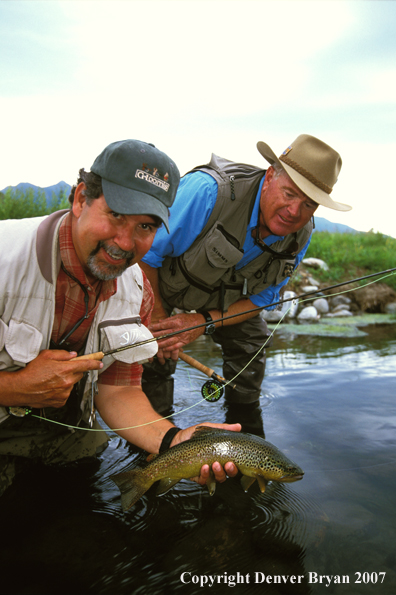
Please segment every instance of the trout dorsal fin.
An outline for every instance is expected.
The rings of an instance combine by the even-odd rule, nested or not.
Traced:
[[[229,432],[228,430],[220,429],[202,425],[203,426],[199,425],[195,430],[191,438],[189,439],[191,440],[195,438],[202,437],[206,435],[211,435],[219,433]]]

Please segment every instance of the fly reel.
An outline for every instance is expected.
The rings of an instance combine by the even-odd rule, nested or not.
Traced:
[[[223,386],[220,382],[211,379],[205,382],[202,387],[201,390],[202,395],[207,401],[212,402],[216,402],[222,397],[224,390]]]

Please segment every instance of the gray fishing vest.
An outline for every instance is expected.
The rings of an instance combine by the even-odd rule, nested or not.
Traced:
[[[60,267],[60,255],[58,237],[60,224],[69,211],[60,211],[45,217],[20,220],[0,221],[0,256],[2,279],[0,290],[0,370],[13,371],[24,367],[44,349],[49,349],[55,310],[56,281]],[[105,352],[152,337],[151,332],[138,322],[143,295],[143,280],[141,268],[136,264],[128,268],[117,280],[117,292],[107,300],[100,303],[93,319],[84,350],[85,354],[101,351]],[[103,357],[103,367],[100,371],[94,370],[88,373],[80,410],[87,420],[89,416],[90,389],[100,374],[115,361],[131,364],[154,357],[158,345],[155,342]],[[8,416],[5,407],[0,407],[0,425]],[[154,345],[149,351],[144,348]]]
[[[306,244],[312,232],[313,225],[311,221],[300,231],[286,236],[269,247],[265,247],[260,255],[237,271],[235,267],[244,255],[243,247],[260,183],[266,171],[247,164],[235,163],[212,154],[210,164],[196,167],[190,172],[201,171],[212,176],[217,183],[218,189],[216,203],[207,223],[196,239],[185,253],[178,257],[166,257],[159,271],[161,296],[170,307],[176,307],[187,311],[193,310],[217,308],[225,312],[231,304],[242,298],[257,294],[267,288],[278,284],[293,273],[296,267],[296,256]]]

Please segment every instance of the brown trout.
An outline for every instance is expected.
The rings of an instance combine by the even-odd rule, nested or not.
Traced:
[[[198,426],[191,439],[172,447],[160,455],[150,455],[147,460],[150,461],[147,466],[118,474],[111,477],[121,491],[121,501],[123,510],[129,509],[159,479],[157,495],[164,494],[182,479],[187,479],[199,475],[202,465],[207,464],[211,465],[217,461],[223,465],[229,461],[233,462],[242,474],[241,483],[245,492],[257,479],[261,492],[264,492],[269,481],[292,482],[302,479],[304,473],[300,467],[290,460],[272,444],[255,435],[236,432],[204,426]],[[214,494],[217,485],[212,472],[207,484],[210,495]]]

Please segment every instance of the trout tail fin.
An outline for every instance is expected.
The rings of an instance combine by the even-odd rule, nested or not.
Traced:
[[[147,490],[151,487],[152,483],[147,478],[141,469],[133,469],[133,470],[117,474],[111,476],[112,481],[117,485],[121,493],[121,502],[123,510],[126,511],[137,502]]]

